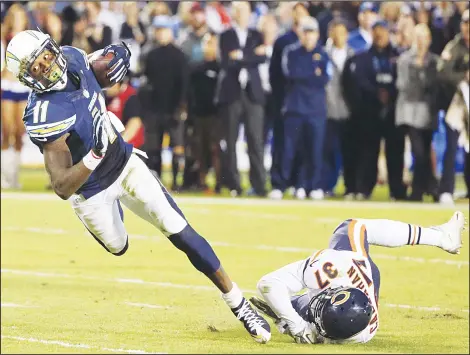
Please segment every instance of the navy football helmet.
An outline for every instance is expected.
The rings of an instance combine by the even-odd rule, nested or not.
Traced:
[[[330,288],[325,290],[313,297],[309,304],[307,314],[308,320],[315,325],[320,335],[326,338],[337,340],[341,340],[349,338],[359,333],[366,328],[370,321],[373,313],[373,307],[368,297],[360,289],[349,287],[339,287],[337,288]]]

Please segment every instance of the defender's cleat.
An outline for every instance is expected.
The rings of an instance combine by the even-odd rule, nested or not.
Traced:
[[[459,254],[462,243],[462,234],[466,223],[465,218],[463,212],[458,211],[453,214],[450,220],[446,223],[437,227],[439,229],[443,232],[441,243],[441,248],[446,251],[452,254]]]
[[[274,312],[266,302],[256,297],[252,297],[251,296],[250,301],[256,309],[265,315],[269,317],[275,321],[277,321],[281,320]]]
[[[265,315],[273,320],[278,330],[281,334],[291,335],[292,336],[288,327],[288,325],[285,321],[278,317],[268,304],[263,300],[256,297],[251,297],[250,301],[258,311]]]
[[[271,336],[270,327],[267,321],[255,311],[247,300],[244,297],[242,303],[236,308],[232,310],[236,317],[244,324],[245,328],[250,334],[256,342],[261,343],[266,343],[270,340]]]

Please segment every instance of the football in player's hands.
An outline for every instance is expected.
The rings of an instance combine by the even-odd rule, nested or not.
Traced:
[[[114,67],[108,68],[108,64],[111,62],[114,57],[114,53],[109,52],[105,55],[99,55],[95,57],[90,59],[90,64],[94,74],[98,82],[102,88],[108,88],[114,85],[110,79],[107,75]]]

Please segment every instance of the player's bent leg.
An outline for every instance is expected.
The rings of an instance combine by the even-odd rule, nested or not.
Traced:
[[[374,284],[374,291],[376,299],[378,299],[380,284],[380,272],[377,266],[372,259],[369,253],[370,233],[367,227],[368,226],[363,219],[348,219],[341,223],[334,231],[329,244],[329,248],[331,249],[357,252],[368,260],[370,266],[372,279]]]
[[[166,189],[139,158],[133,155],[130,159],[128,165],[128,174],[122,177],[121,187],[125,190],[120,199],[129,209],[159,229],[177,248],[185,253],[192,264],[195,268],[206,275],[219,289],[222,293],[222,298],[256,341],[263,343],[269,341],[271,335],[269,325],[265,320],[254,311],[236,284],[232,282],[221,266],[220,261],[209,243],[192,228],[187,221],[184,215]]]
[[[123,222],[123,213],[118,200],[108,200],[109,195],[104,191],[85,201],[80,195],[73,195],[70,199],[73,209],[86,228],[98,243],[106,250],[110,253],[116,256],[121,256],[128,250],[128,237]]]
[[[341,223],[334,231],[329,243],[329,248],[331,249],[349,251],[357,252],[366,257],[370,256],[369,255],[369,246],[368,237],[366,229],[363,224],[359,223],[358,224],[358,220],[352,219],[348,219]]]

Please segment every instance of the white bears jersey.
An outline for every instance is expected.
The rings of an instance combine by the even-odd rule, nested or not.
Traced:
[[[326,288],[335,288],[341,286],[346,286],[358,288],[368,296],[373,306],[373,314],[370,322],[367,328],[349,340],[360,342],[367,342],[374,336],[379,326],[378,305],[378,290],[376,291],[373,279],[372,268],[368,257],[359,252],[347,251],[339,251],[331,249],[326,249],[318,251],[305,260],[303,267],[300,273],[310,298]]]
[[[355,220],[345,220],[334,232],[328,249],[318,250],[306,259],[292,263],[264,276],[258,283],[258,289],[264,298],[279,317],[286,321],[290,329],[301,331],[307,318],[307,307],[311,298],[327,288],[334,288],[342,286],[358,288],[368,296],[373,307],[373,313],[369,325],[360,333],[348,339],[339,341],[330,341],[325,338],[325,342],[343,343],[350,342],[367,342],[375,336],[379,325],[378,304],[378,299],[380,284],[380,274],[378,268],[369,256],[369,246],[365,225]],[[303,291],[304,296],[294,296]]]

